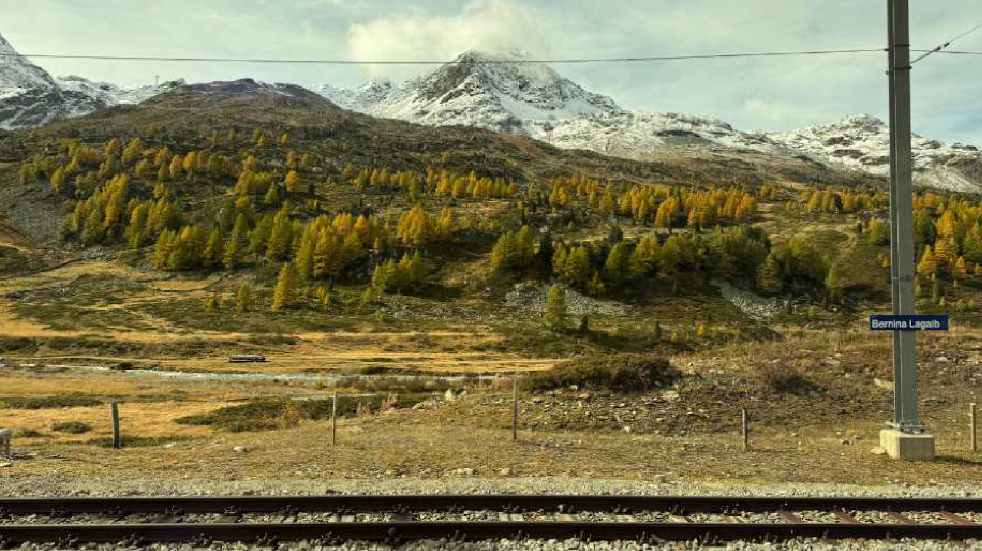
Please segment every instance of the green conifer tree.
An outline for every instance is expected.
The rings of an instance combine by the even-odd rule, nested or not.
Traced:
[[[273,312],[278,312],[286,308],[295,306],[297,302],[297,294],[298,278],[295,266],[291,262],[284,263],[279,273],[273,296],[272,304],[271,308]]]
[[[770,252],[758,269],[757,276],[757,284],[758,288],[767,293],[774,294],[780,293],[784,288],[783,276],[781,266],[774,252]]]
[[[239,214],[236,219],[231,235],[225,246],[223,256],[222,262],[225,268],[229,270],[237,268],[240,264],[245,253],[248,242],[248,223],[244,214]]]
[[[604,271],[607,281],[611,284],[611,288],[619,288],[627,277],[629,270],[630,255],[628,251],[628,246],[623,242],[617,242],[611,249],[605,262]]]
[[[207,268],[215,268],[223,265],[224,251],[224,243],[220,228],[216,227],[211,230],[203,254],[203,262]]]
[[[564,331],[568,325],[568,316],[565,287],[557,284],[550,287],[548,291],[544,318],[547,326],[554,331]]]
[[[491,268],[493,273],[502,273],[513,269],[517,267],[518,247],[515,234],[510,231],[505,231],[499,238],[493,247],[491,253]]]
[[[253,294],[252,289],[248,282],[243,282],[239,287],[236,293],[236,311],[241,313],[250,311],[253,306]]]
[[[293,226],[286,208],[283,208],[274,216],[269,240],[267,245],[266,256],[269,261],[282,261],[286,260],[290,252],[292,241],[292,236]]]

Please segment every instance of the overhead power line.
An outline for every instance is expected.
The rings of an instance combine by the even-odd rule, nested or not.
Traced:
[[[938,51],[930,50],[910,50],[913,52],[928,52],[944,54],[959,55],[982,55],[982,51],[956,50],[942,50]]]
[[[954,42],[969,35],[982,28],[982,23],[979,23],[970,29],[952,38],[930,50],[925,51],[924,53],[912,61],[911,65],[915,64],[929,56],[935,53],[943,52]]]
[[[183,62],[232,63],[289,64],[354,65],[426,65],[471,64],[470,60],[370,60],[239,58],[182,57],[88,55],[75,54],[20,54],[28,58],[62,59],[68,60],[123,61]],[[817,55],[852,54],[886,52],[884,48],[808,50],[716,53],[672,56],[657,56],[610,58],[535,59],[484,59],[479,62],[485,64],[561,64],[649,62],[764,57]],[[13,57],[19,54],[6,53],[0,55],[4,57]]]

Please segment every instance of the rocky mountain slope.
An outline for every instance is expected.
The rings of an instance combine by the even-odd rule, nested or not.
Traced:
[[[471,51],[425,75],[400,84],[377,79],[351,91],[324,84],[313,91],[343,108],[381,118],[401,120],[431,126],[469,126],[538,139],[564,149],[583,149],[613,156],[646,161],[673,158],[716,158],[738,163],[793,164],[816,177],[809,164],[823,165],[827,169],[853,171],[880,177],[888,173],[888,127],[871,115],[851,116],[837,122],[784,133],[754,133],[742,131],[721,120],[675,113],[642,112],[623,109],[610,97],[590,92],[546,65],[514,63],[528,56],[520,52],[493,54]],[[129,89],[76,76],[54,78],[19,54],[0,36],[0,82],[0,130],[43,125],[56,119],[76,117],[104,107],[139,104],[160,94],[182,88],[183,80]],[[982,192],[982,153],[973,146],[914,137],[915,182],[922,185],[963,192]]]
[[[178,86],[182,82],[168,82],[158,86],[150,85],[132,89],[122,88],[111,84],[94,82],[75,76],[54,79],[43,69],[35,65],[18,53],[10,43],[0,36],[0,129],[15,129],[42,125],[57,119],[77,117],[108,106],[139,103],[148,98]]]
[[[47,72],[20,56],[10,43],[0,36],[0,128],[8,129],[41,125],[60,117],[91,111],[103,105],[98,100],[73,91],[63,91]]]
[[[56,86],[49,74],[43,69],[31,63],[17,52],[10,43],[0,36],[0,88],[11,89],[51,88]]]
[[[157,85],[149,84],[133,88],[125,88],[111,83],[91,81],[79,76],[71,75],[58,77],[55,81],[63,91],[71,91],[103,102],[106,106],[125,105],[133,105],[138,104],[152,97],[174,89],[184,84],[185,80],[168,81]]]
[[[873,115],[861,114],[850,116],[830,124],[809,127],[786,133],[769,135],[771,139],[790,149],[804,153],[819,160],[882,175],[889,175],[889,126]],[[912,151],[915,170],[914,178],[916,184],[963,192],[978,192],[982,186],[982,155],[976,146],[957,143],[949,144],[915,135],[912,140]]]
[[[386,118],[394,118],[422,124],[476,126],[504,132],[535,135],[530,125],[532,121],[563,121],[598,115],[609,116],[625,112],[611,98],[586,91],[576,83],[563,77],[547,65],[510,63],[524,59],[527,54],[520,52],[497,54],[469,51],[460,55],[454,62],[442,66],[429,74],[397,86],[389,81],[373,81],[351,92],[323,86],[319,91],[343,107]]]
[[[810,159],[831,167],[881,176],[888,174],[888,127],[871,115],[850,116],[838,122],[785,133],[746,133],[720,120],[676,113],[638,112],[625,110],[609,97],[589,92],[547,66],[511,63],[523,59],[522,54],[489,54],[471,51],[428,74],[399,85],[384,80],[372,81],[352,91],[325,85],[315,90],[340,106],[376,116],[439,126],[464,125],[529,136],[566,149],[584,149],[610,155],[643,160],[663,158],[667,155],[719,155],[735,158],[766,156]],[[963,192],[982,192],[982,155],[974,146],[952,144],[916,137],[913,144],[917,184]]]
[[[578,175],[621,182],[658,182],[681,185],[714,184],[754,185],[785,178],[799,182],[818,174],[824,183],[846,185],[872,184],[870,177],[863,180],[807,162],[773,157],[752,162],[749,155],[741,159],[691,155],[643,161],[555,147],[526,136],[500,133],[468,126],[432,126],[370,116],[341,108],[320,95],[296,85],[263,83],[247,79],[235,81],[182,85],[132,106],[104,110],[81,117],[58,120],[32,130],[32,140],[25,140],[22,133],[0,133],[0,215],[7,214],[12,224],[40,243],[57,243],[62,222],[63,199],[43,177],[27,185],[18,185],[19,163],[45,151],[44,145],[70,136],[85,143],[102,144],[108,136],[141,136],[145,144],[167,144],[179,150],[203,148],[211,135],[226,136],[233,131],[246,141],[256,129],[276,137],[287,134],[292,148],[329,160],[316,180],[337,180],[346,166],[363,167],[385,166],[391,170],[425,171],[433,166],[465,174],[472,171],[488,177],[520,182],[539,181]],[[211,200],[212,187],[195,188],[196,200]],[[221,151],[229,158],[237,158],[243,150],[236,148]],[[268,162],[282,162],[282,151]],[[273,147],[267,147],[263,153],[273,155]]]

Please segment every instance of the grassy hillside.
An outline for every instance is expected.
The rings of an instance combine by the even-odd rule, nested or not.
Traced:
[[[274,89],[248,81],[183,87],[135,107],[117,108],[0,139],[0,204],[5,213],[0,269],[13,276],[80,258],[107,263],[55,286],[24,286],[9,289],[7,313],[55,331],[82,333],[211,331],[252,334],[350,330],[437,330],[462,323],[490,328],[504,340],[493,346],[530,355],[709,347],[733,340],[774,338],[773,329],[859,319],[888,301],[888,262],[883,221],[888,200],[877,180],[832,173],[820,187],[800,185],[824,174],[801,159],[675,157],[656,162],[639,162],[559,149],[526,138],[461,127],[434,128],[352,114],[301,88]],[[977,199],[921,193],[917,199],[920,246],[935,249],[918,282],[924,308],[955,309],[968,323],[975,320],[974,294],[982,248]],[[562,288],[566,305],[552,304],[566,314],[544,319],[549,286]]]

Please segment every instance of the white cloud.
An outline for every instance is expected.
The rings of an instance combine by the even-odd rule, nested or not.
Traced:
[[[435,14],[422,9],[413,9],[361,23],[352,24],[348,32],[347,45],[351,58],[359,60],[451,60],[462,52],[471,49],[498,51],[519,48],[541,55],[547,54],[548,42],[538,28],[544,17],[537,9],[503,0],[483,0],[466,5],[459,13],[448,15]],[[368,69],[374,73],[393,76],[393,68],[379,66]],[[419,72],[418,67],[404,72]]]

